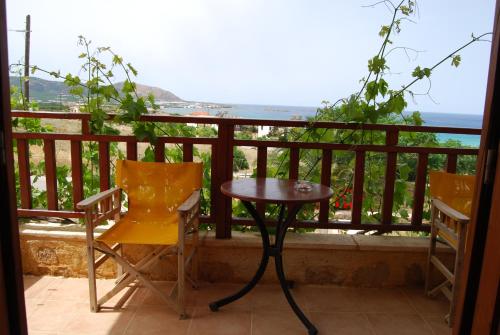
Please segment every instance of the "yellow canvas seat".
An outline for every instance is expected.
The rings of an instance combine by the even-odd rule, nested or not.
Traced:
[[[186,317],[184,302],[184,283],[186,277],[196,286],[197,268],[197,253],[199,204],[202,181],[202,163],[161,163],[126,161],[119,160],[116,164],[116,187],[81,201],[77,206],[85,211],[85,221],[87,229],[87,241],[90,297],[91,310],[97,313],[105,302],[125,288],[130,288],[125,297],[129,297],[140,283],[152,290],[177,310],[181,317]],[[172,291],[168,295],[161,291],[144,275],[145,271],[156,263],[163,255],[176,254],[178,259],[178,280]],[[112,258],[118,263],[121,273],[114,288],[107,294],[97,301],[95,271],[108,258]],[[128,244],[154,245],[154,251],[135,264],[129,263],[121,254],[121,246]],[[115,225],[94,239],[94,228],[100,223],[111,218],[115,219]],[[192,234],[192,247],[189,255],[185,255],[185,243],[184,239],[187,234]],[[127,193],[128,210],[126,214],[121,215],[122,192]],[[185,276],[185,267],[190,263],[192,267],[190,276]],[[103,255],[96,259],[95,250],[100,251]],[[117,308],[121,307],[127,299],[121,299]]]
[[[430,171],[429,175],[430,181],[431,209],[431,228],[430,245],[427,264],[427,270],[425,287],[426,293],[430,296],[434,296],[441,291],[450,301],[450,309],[446,318],[450,327],[453,325],[455,313],[455,302],[457,298],[458,291],[461,284],[459,274],[462,266],[466,240],[467,226],[469,220],[475,183],[475,176],[460,175],[438,171]],[[455,260],[453,268],[449,268],[437,257],[436,250],[436,243],[439,238],[455,250]],[[432,273],[435,268],[446,278],[438,285],[432,287]]]

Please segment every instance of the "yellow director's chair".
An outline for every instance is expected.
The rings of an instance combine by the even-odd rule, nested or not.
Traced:
[[[125,288],[130,288],[114,308],[120,308],[138,287],[139,283],[150,289],[175,309],[182,319],[186,317],[184,295],[185,277],[196,287],[198,261],[197,252],[199,217],[200,190],[202,186],[202,163],[164,163],[125,161],[118,160],[116,166],[116,187],[83,200],[77,206],[85,211],[88,260],[88,273],[91,311],[98,312],[103,304]],[[158,289],[144,272],[159,261],[160,257],[174,253],[178,258],[178,280],[169,295]],[[119,267],[119,276],[113,289],[98,300],[96,290],[96,270],[108,258],[114,259]],[[154,251],[133,265],[122,256],[121,247],[125,244],[155,245]],[[94,238],[94,228],[102,222],[114,218],[116,224],[96,238]],[[122,191],[126,192],[128,199],[128,212],[121,217]],[[190,255],[185,255],[185,238],[186,234],[192,234],[192,246]],[[186,267],[191,263],[191,276],[186,276]],[[103,254],[99,258],[95,259],[95,249]]]
[[[470,214],[475,182],[475,176],[464,175],[460,175],[438,171],[430,171],[429,175],[430,179],[431,209],[431,230],[430,245],[428,257],[425,287],[426,293],[430,296],[435,296],[440,290],[450,301],[450,307],[449,314],[445,316],[450,327],[453,325],[455,313],[455,305],[459,288],[461,284],[459,275],[462,267],[464,256],[467,230]],[[436,242],[438,237],[455,250],[455,260],[453,269],[451,270],[436,256]],[[438,270],[446,279],[435,287],[431,287],[431,275],[434,268]]]

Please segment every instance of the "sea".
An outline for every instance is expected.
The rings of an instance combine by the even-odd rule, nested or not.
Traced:
[[[255,119],[278,120],[305,120],[316,115],[317,107],[269,105],[233,104],[187,102],[175,104],[161,104],[162,112],[171,114],[188,115],[193,113],[214,116]],[[426,126],[458,127],[459,128],[481,128],[483,115],[479,114],[468,114],[438,113],[420,112]],[[444,142],[449,139],[461,141],[462,146],[479,147],[480,141],[480,136],[476,135],[448,134],[438,134],[438,140]]]

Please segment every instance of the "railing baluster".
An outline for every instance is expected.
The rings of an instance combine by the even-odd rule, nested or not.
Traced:
[[[81,130],[83,135],[87,135],[90,134],[90,117],[86,117],[81,119]]]
[[[110,157],[109,146],[110,148],[109,142],[99,142],[98,151],[99,149],[99,169],[100,187],[100,191],[104,191],[110,189]]]
[[[184,143],[183,146],[183,162],[193,162],[193,144],[191,143]]]
[[[265,178],[267,175],[267,147],[260,146],[258,147],[257,148],[257,177],[260,178]],[[259,214],[263,217],[265,213],[265,204],[259,203],[258,203],[256,207],[257,210]]]
[[[18,139],[17,142],[18,156],[19,174],[20,190],[21,208],[28,209],[32,209],[32,197],[31,188],[32,188],[30,175],[29,152],[29,144],[28,140],[22,139]]]
[[[392,224],[392,216],[393,202],[396,173],[397,156],[397,152],[388,152],[387,155],[386,171],[385,176],[385,185],[383,202],[382,215],[382,224]],[[397,145],[398,141],[398,130],[392,129],[386,131],[386,146],[392,146]]]
[[[351,224],[356,225],[361,224],[362,205],[363,199],[364,178],[365,166],[365,151],[356,151],[355,168],[354,177],[354,181],[352,199],[352,215]]]
[[[137,142],[127,142],[126,145],[126,154],[127,160],[132,160],[137,161]]]
[[[290,153],[289,174],[289,179],[298,179],[299,165],[299,148],[290,148]]]
[[[75,211],[77,211],[76,204],[83,199],[83,184],[82,161],[82,143],[79,141],[71,141],[71,170],[72,178],[73,200],[73,207]]]
[[[211,145],[211,160],[210,175],[211,173],[210,182],[210,218],[212,222],[216,222],[216,217],[215,213],[217,210],[217,206],[216,195],[218,191],[217,189],[218,185],[220,186],[219,178],[217,173],[218,161],[217,153],[218,149],[217,145]]]
[[[426,185],[427,173],[428,158],[428,154],[423,153],[418,155],[418,161],[417,166],[415,186],[414,193],[414,200],[413,204],[411,224],[414,225],[422,225],[422,216]]]
[[[220,188],[221,184],[226,181],[232,179],[233,156],[234,129],[234,125],[230,124],[219,124],[218,134],[217,167],[216,171],[218,175],[216,189],[214,194],[216,198],[216,238],[231,238],[232,207],[231,204],[231,199],[221,193]]]
[[[155,145],[154,146],[154,151],[155,161],[158,162],[165,162],[165,143],[159,139],[158,139]]]
[[[44,140],[44,149],[45,169],[47,204],[49,210],[57,210],[58,208],[57,180],[56,169],[55,140]]]
[[[330,187],[331,183],[331,177],[332,155],[332,151],[325,148],[322,152],[321,180],[321,184]],[[319,222],[323,223],[327,223],[329,218],[329,200],[325,200],[320,203]]]
[[[447,156],[446,171],[450,173],[456,173],[457,163],[457,154],[448,154]]]

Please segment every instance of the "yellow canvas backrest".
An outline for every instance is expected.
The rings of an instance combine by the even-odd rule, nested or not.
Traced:
[[[121,188],[127,193],[129,204],[129,210],[137,213],[140,211],[146,214],[149,212],[158,210],[172,212],[190,196],[193,191],[202,187],[202,163],[172,163],[150,162],[141,162],[125,160],[117,160],[116,171],[116,185]]]
[[[430,193],[432,198],[436,198],[442,201],[449,206],[465,215],[470,216],[473,195],[475,184],[475,176],[467,175],[460,175],[439,171],[429,171],[430,183]]]

